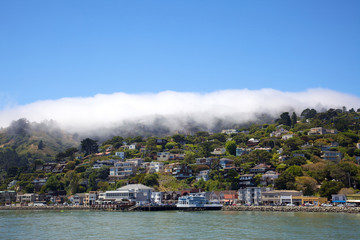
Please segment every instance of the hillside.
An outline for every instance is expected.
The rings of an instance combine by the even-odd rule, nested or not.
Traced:
[[[267,124],[254,124],[246,128],[238,129],[229,129],[220,133],[211,133],[204,131],[199,131],[193,134],[175,134],[164,137],[152,137],[136,136],[130,137],[116,136],[99,143],[89,137],[80,141],[49,124],[41,124],[29,123],[22,118],[0,133],[0,164],[3,171],[0,177],[0,190],[5,189],[12,180],[18,180],[14,188],[20,191],[41,193],[58,190],[66,190],[68,194],[97,190],[104,191],[117,188],[128,183],[141,183],[162,191],[172,191],[191,188],[203,189],[207,191],[234,190],[247,187],[264,186],[282,189],[303,191],[305,195],[319,195],[328,198],[339,191],[356,192],[360,190],[360,110],[332,109],[318,113],[313,109],[305,109],[300,116],[286,112],[282,113],[277,120]],[[45,179],[46,185],[34,185],[38,179]],[[56,159],[58,163],[44,163]],[[82,152],[78,152],[80,144]]]
[[[4,169],[6,171],[10,166],[23,167],[28,166],[36,160],[43,160],[44,162],[53,161],[58,153],[63,151],[68,148],[73,147],[78,147],[80,142],[71,135],[55,127],[50,123],[30,123],[25,119],[21,119],[16,121],[14,121],[8,128],[0,130],[0,169]]]

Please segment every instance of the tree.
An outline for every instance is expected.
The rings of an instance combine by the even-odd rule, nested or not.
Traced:
[[[107,191],[109,187],[109,183],[104,181],[100,181],[98,184],[98,188],[102,191]]]
[[[206,185],[206,183],[202,177],[200,180],[194,183],[194,187],[198,189],[204,189]]]
[[[44,187],[47,192],[50,191],[55,191],[59,190],[60,186],[60,184],[55,175],[53,175],[49,177],[44,186],[46,187]]]
[[[275,121],[279,124],[282,124],[287,126],[291,126],[291,119],[289,115],[289,112],[284,112],[280,115],[280,119],[278,119]]]
[[[321,186],[319,192],[321,197],[327,197],[329,200],[331,197],[331,195],[336,194],[343,188],[344,188],[344,184],[342,182],[334,181],[324,181]]]
[[[226,141],[226,134],[222,133],[216,133],[210,136],[209,137],[208,139],[210,140],[215,139],[223,143],[227,142]]]
[[[210,142],[206,142],[208,141],[204,142],[200,144],[199,143],[200,151],[203,157],[209,157],[210,154],[213,149],[212,148],[212,143]]]
[[[81,151],[85,153],[85,156],[98,152],[98,146],[97,141],[89,138],[87,138],[81,141]]]
[[[272,159],[272,154],[265,150],[255,150],[251,152],[247,155],[247,161],[258,163],[270,163],[271,157]]]
[[[290,159],[285,161],[285,163],[289,165],[289,166],[296,165],[300,166],[306,164],[307,159],[305,157],[299,156],[295,156],[297,157],[293,157]]]
[[[107,179],[108,175],[109,177],[109,173],[110,169],[109,166],[102,166],[102,167],[98,169],[97,176],[99,178],[103,180]]]
[[[291,190],[296,189],[295,182],[295,178],[298,177],[303,176],[303,173],[301,167],[297,166],[292,166],[290,167],[282,173],[280,174],[279,178],[275,180],[275,184],[278,189],[287,189]]]
[[[43,150],[45,146],[45,145],[42,140],[41,140],[38,145],[38,150]]]
[[[171,150],[169,149],[173,149],[177,147],[178,147],[178,143],[174,142],[169,142],[165,144],[165,148]]]
[[[314,194],[317,187],[317,182],[314,178],[305,176],[301,176],[295,178],[296,189],[299,191],[302,191],[305,196],[310,196]]]
[[[90,174],[88,179],[89,187],[90,190],[93,191],[97,190],[97,188],[96,179],[97,175],[95,171]]]
[[[159,184],[158,179],[158,175],[156,174],[148,174],[150,175],[146,175],[143,180],[142,183],[147,186],[158,186]]]
[[[236,147],[237,149],[236,142],[232,140],[225,143],[227,144],[225,144],[226,152],[230,155],[231,155],[235,156],[236,154]]]
[[[181,134],[176,134],[172,136],[173,141],[177,143],[181,143],[185,142],[185,136]]]
[[[308,108],[304,110],[301,114],[301,116],[307,118],[305,119],[309,119],[315,117],[315,116],[317,113],[318,112],[314,109],[310,109]]]
[[[297,121],[297,116],[295,112],[293,112],[291,118],[291,126],[292,128],[296,125]]]

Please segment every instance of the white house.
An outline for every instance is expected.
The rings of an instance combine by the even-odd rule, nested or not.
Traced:
[[[132,144],[128,146],[129,148],[129,150],[135,150],[136,148],[136,144]]]
[[[116,151],[115,156],[122,158],[120,159],[125,159],[126,153],[124,152],[117,152]]]
[[[163,194],[163,192],[152,192],[151,198],[153,203],[160,204],[162,204]]]
[[[149,166],[149,170],[153,170],[155,172],[164,172],[164,163],[162,162],[151,162]]]
[[[157,152],[157,160],[160,161],[168,161],[170,156],[170,152]]]

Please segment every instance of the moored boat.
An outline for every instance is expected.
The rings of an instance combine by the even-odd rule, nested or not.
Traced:
[[[183,196],[178,199],[177,208],[180,210],[191,210],[195,211],[202,210],[221,210],[223,205],[218,202],[214,201],[209,201],[201,194],[192,194],[187,196]]]

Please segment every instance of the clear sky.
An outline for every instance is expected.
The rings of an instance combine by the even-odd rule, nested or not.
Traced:
[[[206,93],[224,89],[248,89],[253,90],[265,88],[294,92],[320,87],[360,96],[359,80],[360,72],[360,1],[305,0],[297,1],[281,0],[215,1],[206,0],[170,1],[150,0],[109,1],[27,1],[15,1],[5,0],[0,3],[0,109],[10,104],[21,105],[40,100],[92,96],[99,93],[106,94],[117,92],[134,93],[155,93],[167,90],[186,92]]]

